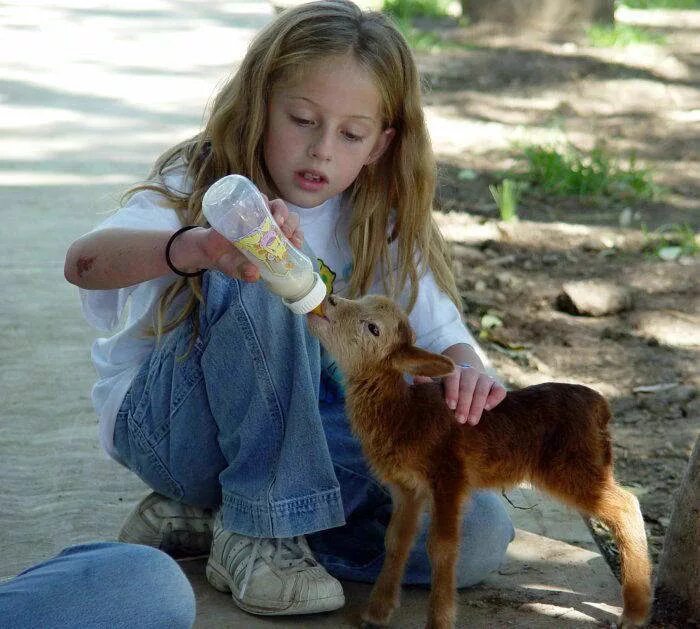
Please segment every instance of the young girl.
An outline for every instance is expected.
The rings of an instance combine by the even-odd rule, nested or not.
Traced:
[[[137,187],[120,210],[71,246],[66,259],[66,279],[79,286],[87,321],[115,335],[96,341],[92,354],[99,376],[92,397],[100,418],[102,444],[111,456],[134,471],[154,490],[128,517],[119,539],[167,548],[171,552],[210,552],[206,575],[214,587],[231,593],[238,606],[257,614],[294,614],[334,610],[345,602],[337,577],[372,582],[381,568],[391,503],[389,493],[373,479],[344,415],[341,378],[307,330],[305,318],[294,314],[258,280],[257,270],[205,222],[201,200],[211,183],[232,172],[250,177],[270,199],[272,214],[292,241],[312,252],[331,291],[352,297],[371,292],[386,292],[408,308],[419,346],[451,356],[459,366],[444,382],[445,397],[461,423],[477,424],[483,409],[495,406],[506,394],[486,373],[460,317],[459,300],[443,242],[431,217],[436,172],[421,107],[418,72],[402,34],[381,14],[363,12],[346,0],[309,3],[281,14],[253,42],[240,68],[215,98],[205,130],[159,157],[146,185]],[[480,492],[466,506],[458,582],[462,586],[476,583],[498,566],[514,531],[498,496]],[[405,583],[428,584],[431,577],[423,530],[407,566]]]

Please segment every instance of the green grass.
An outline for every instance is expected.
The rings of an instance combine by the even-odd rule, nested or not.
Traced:
[[[587,35],[592,45],[599,47],[622,47],[634,44],[663,44],[667,41],[664,35],[650,30],[632,25],[618,23],[612,26],[599,24],[594,25],[587,29]]]
[[[382,11],[392,16],[411,48],[418,51],[436,52],[460,49],[470,49],[468,45],[447,40],[433,31],[417,28],[413,24],[414,19],[424,17],[440,18],[448,16],[447,7],[450,0],[383,0]]]
[[[397,19],[396,23],[411,48],[418,51],[433,52],[437,52],[453,50],[467,50],[473,48],[471,45],[448,40],[443,38],[434,32],[429,30],[425,30],[414,27],[409,19]]]
[[[681,256],[689,256],[697,254],[700,250],[697,237],[693,229],[688,224],[668,224],[651,231],[643,224],[642,231],[644,235],[644,243],[643,250],[648,253],[667,261],[674,260]]]
[[[405,19],[401,19],[397,21],[400,32],[401,31],[410,47],[415,50],[434,52],[450,47],[450,42],[446,42],[443,38],[433,32],[419,29],[412,26],[409,20]]]
[[[442,17],[447,15],[448,0],[384,0],[382,6],[382,11],[391,15],[401,20],[407,20],[417,17]]]
[[[599,147],[586,154],[571,147],[565,152],[561,152],[555,148],[539,146],[529,146],[524,148],[520,160],[525,163],[525,171],[511,175],[522,181],[526,181],[534,189],[548,194],[584,197],[595,197],[602,196],[620,199],[650,199],[657,195],[659,189],[653,183],[650,171],[637,165],[633,156],[630,160],[628,166],[623,166]]]
[[[508,222],[513,222],[518,220],[518,206],[519,200],[523,187],[522,183],[507,178],[503,180],[501,185],[490,185],[489,189],[499,209],[501,220]]]
[[[617,4],[637,9],[653,9],[657,8],[664,9],[700,9],[700,0],[622,0]]]

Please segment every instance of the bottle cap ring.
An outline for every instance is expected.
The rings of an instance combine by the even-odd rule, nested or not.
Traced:
[[[283,300],[286,306],[296,314],[306,314],[316,308],[325,298],[327,294],[326,286],[318,273],[314,271],[314,283],[311,289],[305,296],[298,300],[294,301]]]

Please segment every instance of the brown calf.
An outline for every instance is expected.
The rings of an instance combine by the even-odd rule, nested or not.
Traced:
[[[484,415],[476,427],[459,424],[445,403],[441,387],[435,383],[409,385],[402,374],[440,377],[454,370],[451,359],[417,348],[406,314],[386,297],[370,296],[354,301],[331,296],[325,301],[324,316],[309,315],[309,327],[338,362],[347,380],[347,409],[351,427],[360,440],[366,457],[379,478],[391,487],[394,509],[385,539],[386,558],[363,617],[365,627],[387,626],[394,608],[398,607],[402,575],[424,504],[430,504],[432,519],[428,545],[432,574],[428,628],[445,629],[455,626],[455,572],[462,503],[475,488],[507,488],[526,480],[583,513],[598,518],[611,529],[621,554],[623,603],[622,627],[639,627],[645,622],[651,602],[650,569],[644,525],[637,499],[614,482],[608,422],[611,414],[604,397],[584,386],[551,382],[508,393],[504,401]]]

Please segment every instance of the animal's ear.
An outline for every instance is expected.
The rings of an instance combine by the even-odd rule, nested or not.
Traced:
[[[392,364],[398,371],[416,376],[437,377],[448,375],[454,370],[454,364],[451,359],[445,356],[433,353],[411,345],[403,348],[394,353],[391,358]]]

